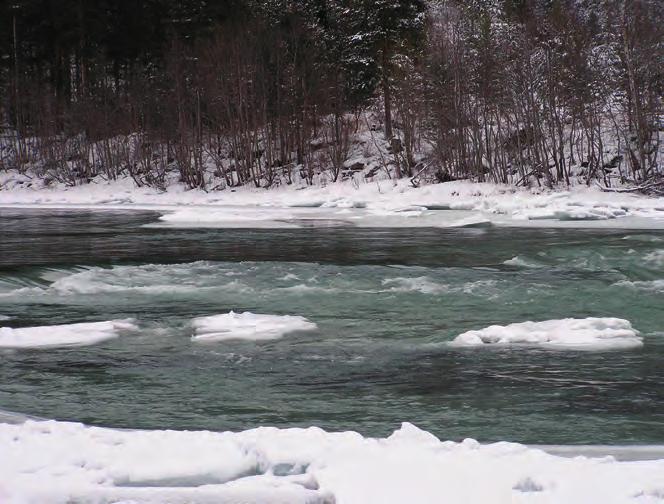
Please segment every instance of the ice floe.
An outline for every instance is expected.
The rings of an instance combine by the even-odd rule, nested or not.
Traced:
[[[163,223],[180,227],[203,227],[244,228],[291,228],[299,227],[291,222],[297,214],[289,209],[277,208],[264,208],[247,206],[249,207],[206,208],[183,208],[162,215],[159,220]]]
[[[501,442],[485,446],[471,439],[460,442],[441,441],[433,435],[407,423],[386,439],[366,438],[355,432],[329,433],[315,427],[304,429],[259,428],[238,433],[197,431],[121,431],[53,421],[27,421],[21,424],[0,424],[0,501],[9,504],[58,504],[66,502],[106,503],[117,502],[188,504],[210,503],[281,504],[386,504],[460,502],[502,504],[518,502],[546,502],[560,504],[617,504],[658,502],[655,497],[664,489],[664,460],[620,462],[613,458],[561,457],[518,444]]]
[[[191,322],[195,332],[192,339],[196,341],[218,341],[238,339],[247,340],[265,340],[276,339],[293,332],[315,330],[317,326],[302,316],[282,315],[256,314],[249,312],[239,313],[229,312],[230,313],[196,318]]]
[[[617,318],[591,318],[581,319],[568,319],[515,323],[504,326],[494,325],[478,330],[472,330],[461,334],[454,339],[451,344],[457,346],[532,345],[548,348],[559,348],[581,350],[598,350],[621,349],[639,347],[643,345],[642,339],[629,321]]]
[[[121,331],[135,330],[136,326],[131,319],[61,325],[43,326],[19,328],[0,327],[0,348],[36,348],[82,346],[95,344],[117,337]]]

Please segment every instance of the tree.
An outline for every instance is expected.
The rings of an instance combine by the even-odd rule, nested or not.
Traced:
[[[369,73],[367,81],[377,83],[382,92],[385,122],[385,135],[389,140],[393,136],[392,113],[392,79],[397,56],[417,57],[424,41],[424,31],[426,20],[426,6],[424,0],[355,0],[350,2],[350,47],[360,50],[354,51],[354,57],[358,59],[359,67],[363,66]]]

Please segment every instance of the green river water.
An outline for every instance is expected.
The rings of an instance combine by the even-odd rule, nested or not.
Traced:
[[[16,328],[135,317],[141,330],[90,347],[0,351],[0,410],[113,427],[236,430],[260,426],[318,426],[331,430],[357,430],[364,435],[385,436],[406,420],[445,439],[473,438],[551,444],[641,444],[664,443],[664,231],[488,228],[484,229],[361,229],[342,227],[314,227],[303,229],[160,229],[143,226],[157,220],[154,213],[34,211],[0,209],[0,314],[9,318],[0,324]],[[627,318],[644,337],[643,348],[600,352],[556,351],[533,348],[453,348],[447,343],[462,332],[495,324],[591,316]],[[192,341],[191,318],[231,311],[305,316],[319,328],[270,341],[230,341],[204,344]]]

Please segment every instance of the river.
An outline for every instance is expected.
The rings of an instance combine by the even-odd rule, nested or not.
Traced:
[[[151,212],[108,212],[0,209],[0,314],[6,318],[0,324],[14,328],[133,318],[140,329],[91,347],[0,351],[0,409],[43,417],[121,428],[243,430],[262,425],[283,427],[316,425],[328,430],[355,430],[366,436],[386,436],[406,420],[444,439],[506,440],[538,444],[661,444],[664,431],[664,231],[524,228],[390,229],[322,225],[296,229],[169,229],[151,227],[159,215]],[[601,351],[554,350],[528,346],[457,348],[448,343],[460,333],[496,324],[569,318],[614,317],[628,319],[644,338],[642,348]],[[268,341],[192,342],[191,319],[231,311],[304,316],[318,328]]]

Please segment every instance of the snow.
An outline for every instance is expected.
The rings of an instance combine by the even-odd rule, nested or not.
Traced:
[[[542,188],[517,188],[507,185],[461,181],[413,187],[408,180],[348,181],[310,186],[297,184],[266,189],[248,186],[220,191],[187,190],[181,185],[173,182],[165,192],[150,188],[137,188],[130,179],[111,181],[96,179],[90,184],[72,187],[57,184],[42,188],[33,180],[31,188],[15,171],[0,172],[0,207],[129,210],[154,210],[163,214],[158,225],[188,227],[290,227],[314,224],[321,220],[336,221],[341,224],[366,227],[395,226],[459,227],[488,225],[511,226],[616,227],[641,229],[664,228],[664,198],[647,197],[630,193],[606,193],[595,187],[579,185],[553,190]]]
[[[294,228],[299,226],[288,222],[297,217],[297,214],[286,209],[273,208],[235,207],[230,207],[219,209],[203,209],[197,208],[184,208],[161,216],[159,220],[163,223],[180,227],[212,227],[235,228],[258,228],[265,227],[272,228],[277,227]]]
[[[459,443],[441,440],[407,422],[385,439],[366,438],[355,432],[329,433],[315,427],[283,429],[264,427],[241,432],[175,431],[122,431],[61,422],[29,420],[19,424],[0,424],[0,501],[9,504],[51,504],[67,502],[105,503],[120,502],[187,504],[199,503],[324,504],[485,503],[543,502],[573,504],[600,502],[604,504],[655,503],[664,489],[664,460],[618,462],[613,458],[562,457],[517,444],[503,442],[485,445],[469,439]]]
[[[595,318],[591,317],[583,319],[569,319],[514,323],[506,326],[494,325],[478,330],[472,330],[461,334],[453,340],[452,345],[457,346],[476,346],[485,347],[497,345],[524,345],[555,349],[594,350],[607,350],[632,348],[642,346],[643,342],[638,332],[632,326],[629,321],[617,318]]]
[[[91,345],[118,337],[120,332],[137,329],[131,319],[98,322],[19,328],[0,327],[0,348],[13,348],[17,349],[34,348],[65,347]]]
[[[315,324],[300,316],[256,314],[250,312],[238,313],[230,312],[225,314],[196,318],[192,322],[195,333],[192,339],[196,341],[220,341],[237,339],[248,340],[264,340],[277,339],[289,333],[300,331],[310,331],[318,328]]]

